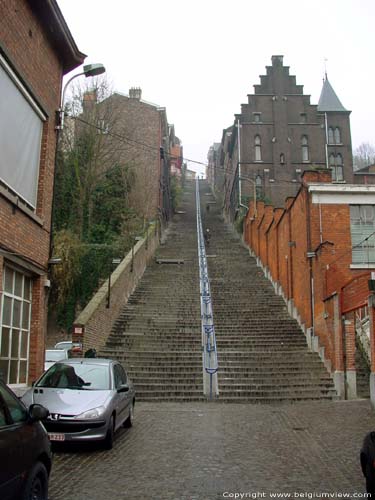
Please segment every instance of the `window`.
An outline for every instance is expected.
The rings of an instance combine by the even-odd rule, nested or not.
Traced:
[[[114,364],[114,377],[115,387],[116,389],[120,387],[122,385],[127,383],[127,378],[124,370],[121,365],[116,364],[115,366]]]
[[[329,127],[328,130],[328,144],[334,144],[334,132],[332,127]]]
[[[7,104],[1,107],[0,118],[0,152],[0,179],[3,183],[32,207],[36,208],[40,157],[43,122],[46,118],[35,101],[4,59],[0,55],[0,91],[2,102]]]
[[[309,153],[308,144],[308,140],[307,136],[303,135],[301,139],[302,155],[302,161],[304,162],[308,162],[309,160]]]
[[[343,171],[343,162],[342,155],[340,154],[336,154],[338,155],[331,154],[329,158],[329,166],[332,172],[332,180],[335,181],[342,181],[344,180]]]
[[[27,370],[29,346],[31,306],[31,278],[10,267],[5,266],[3,276],[3,292],[1,309],[2,313],[0,327],[0,375],[7,384],[25,384],[27,381]]]
[[[262,183],[262,179],[260,175],[258,174],[255,179],[256,189],[256,195],[259,200],[260,197],[261,199],[263,194]]]
[[[352,260],[353,264],[364,264],[375,263],[375,233],[375,206],[373,205],[352,205],[350,208],[351,230],[352,250]]]
[[[285,162],[285,157],[283,153],[281,153],[280,156],[280,164],[284,164]]]
[[[307,117],[306,113],[300,113],[300,123],[301,123],[305,124],[307,121]]]
[[[339,127],[332,128],[334,127],[329,127],[328,130],[328,144],[341,144],[341,133]]]
[[[262,161],[261,148],[261,139],[259,135],[258,134],[255,138],[254,143],[255,141],[255,161]]]
[[[335,144],[341,144],[341,135],[340,130],[337,126],[334,131],[334,136]]]
[[[4,403],[2,406],[6,417],[6,409],[7,409],[11,418],[12,423],[19,423],[27,420],[27,412],[23,405],[21,405],[17,398],[12,394],[2,387],[0,387],[0,401]]]
[[[261,123],[261,113],[253,113],[254,121],[255,122],[259,123],[260,121]]]

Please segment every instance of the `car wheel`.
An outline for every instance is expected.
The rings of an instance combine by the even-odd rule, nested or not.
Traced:
[[[126,419],[124,423],[124,427],[129,428],[133,426],[134,420],[134,403],[133,401],[130,405],[129,411],[129,415],[127,419]]]
[[[22,500],[48,500],[48,474],[46,468],[43,463],[37,462],[32,469],[29,474],[26,482],[23,495]]]
[[[106,436],[104,440],[104,448],[108,450],[112,449],[113,445],[114,437],[114,416],[112,415],[109,423]]]

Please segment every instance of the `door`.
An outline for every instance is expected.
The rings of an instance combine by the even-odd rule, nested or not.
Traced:
[[[129,391],[117,393],[116,398],[116,412],[117,416],[116,421],[116,427],[118,427],[125,421],[128,416],[129,395]],[[127,383],[127,376],[123,368],[120,364],[114,364],[114,371],[115,391],[123,385]]]

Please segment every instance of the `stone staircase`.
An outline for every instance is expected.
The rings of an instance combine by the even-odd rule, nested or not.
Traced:
[[[308,400],[333,399],[336,395],[332,379],[326,370],[317,353],[310,352],[303,334],[297,322],[289,317],[285,303],[282,298],[276,295],[272,286],[256,263],[230,227],[224,223],[221,214],[221,207],[211,204],[208,213],[204,208],[213,198],[208,187],[201,183],[201,194],[202,213],[204,213],[204,227],[210,229],[211,235],[210,245],[207,251],[218,353],[219,370],[218,374],[219,400],[225,402],[235,402],[272,403]]]
[[[158,249],[155,260],[148,266],[136,289],[129,299],[128,303],[115,323],[105,348],[99,355],[117,359],[123,362],[136,387],[138,401],[204,401],[203,390],[200,313],[195,205],[195,183],[187,183],[179,212],[174,217],[167,232],[165,240]]]
[[[370,369],[368,363],[365,358],[365,356],[358,341],[356,343],[355,363],[356,367],[356,376],[357,394],[358,398],[370,399],[370,386],[369,388]]]
[[[206,213],[206,203],[214,200],[205,182],[201,183],[201,201],[204,227],[209,227],[212,233],[210,244],[207,249],[219,362],[219,401],[228,402],[272,403],[317,399],[331,399],[335,397],[333,383],[318,355],[309,352],[304,335],[296,322],[288,315],[284,301],[274,293],[274,289],[230,228],[222,220],[219,206],[212,204]],[[106,346],[99,355],[122,360],[136,386],[138,401],[203,401],[202,361],[195,203],[195,184],[188,182],[180,208],[181,213],[176,214],[168,230],[165,241],[158,249],[156,259],[163,259],[165,263],[151,262],[139,284],[114,326]],[[177,259],[184,261],[180,264],[169,262]]]

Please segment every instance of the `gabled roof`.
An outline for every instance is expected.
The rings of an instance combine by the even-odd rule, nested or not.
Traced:
[[[31,8],[45,28],[47,35],[50,39],[58,51],[62,59],[63,65],[63,73],[66,74],[83,63],[86,55],[80,52],[74,40],[58,5],[56,0],[27,0]]]
[[[323,82],[323,86],[318,104],[318,111],[323,112],[349,112],[344,107],[340,101],[328,80],[327,75]]]

